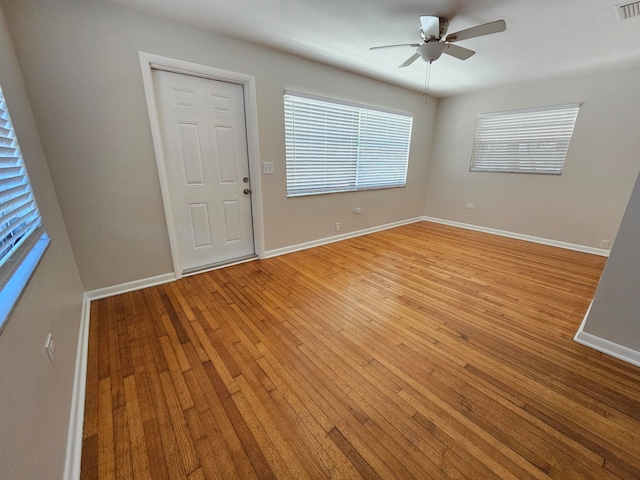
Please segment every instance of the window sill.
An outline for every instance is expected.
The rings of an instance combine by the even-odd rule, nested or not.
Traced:
[[[44,230],[34,233],[35,240],[28,245],[23,245],[24,249],[24,253],[15,261],[20,263],[15,268],[10,277],[0,291],[0,334],[8,322],[11,314],[18,303],[32,276],[39,264],[43,256],[51,241]]]

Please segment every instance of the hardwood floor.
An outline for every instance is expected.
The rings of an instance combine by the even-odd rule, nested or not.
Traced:
[[[424,222],[419,223],[269,259],[238,265],[92,303],[82,466],[82,479],[240,479],[263,478],[508,479],[640,479],[640,370],[571,341],[592,299],[605,258]]]

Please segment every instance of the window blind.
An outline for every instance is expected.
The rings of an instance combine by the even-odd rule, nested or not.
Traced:
[[[411,116],[284,92],[287,196],[293,196],[405,186],[412,124]]]
[[[20,150],[11,121],[3,93],[0,88],[0,270],[0,283],[4,285],[13,268],[10,264],[11,257],[36,229],[41,226],[40,215],[34,198]]]
[[[470,171],[526,173],[561,174],[577,117],[579,108],[579,104],[573,104],[539,109],[483,114],[479,114]]]

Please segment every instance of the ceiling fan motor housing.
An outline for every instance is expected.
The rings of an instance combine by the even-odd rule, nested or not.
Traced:
[[[439,39],[443,38],[446,34],[448,30],[449,24],[449,20],[443,17],[439,17]]]
[[[439,41],[446,34],[449,24],[448,20],[444,17],[430,16],[421,16],[420,19],[421,24],[420,33],[422,39],[428,42],[433,41]]]

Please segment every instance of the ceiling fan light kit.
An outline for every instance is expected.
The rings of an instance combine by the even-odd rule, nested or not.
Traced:
[[[459,41],[500,32],[506,30],[506,24],[504,20],[498,20],[459,31],[445,36],[450,22],[447,18],[427,15],[420,18],[421,27],[419,31],[422,39],[422,43],[399,44],[371,47],[371,50],[405,46],[416,48],[416,52],[399,66],[403,68],[409,66],[420,57],[429,64],[438,59],[444,53],[464,61],[473,55],[475,51],[453,44]]]
[[[443,42],[429,42],[421,45],[417,48],[417,52],[419,55],[425,62],[430,63],[438,59],[446,49],[447,44]]]

